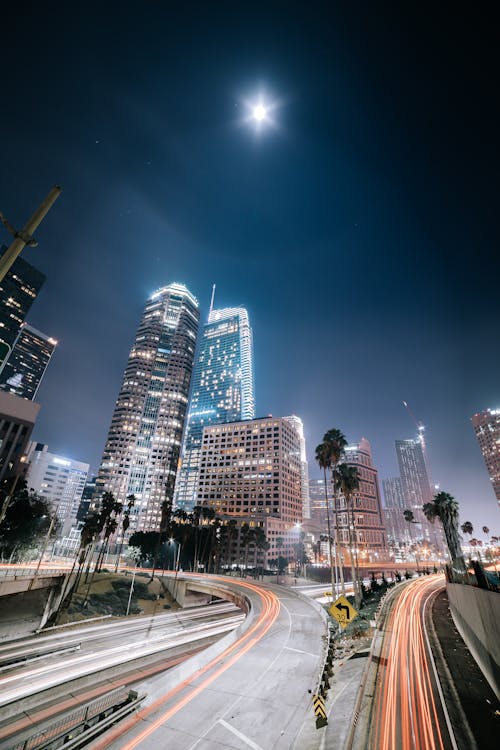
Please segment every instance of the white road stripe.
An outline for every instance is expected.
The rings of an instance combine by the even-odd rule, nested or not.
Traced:
[[[316,658],[319,656],[306,651],[305,651],[297,649],[290,647],[285,646],[284,649],[284,650],[288,650],[296,652],[302,654],[308,655],[314,657],[312,658]]]
[[[228,723],[223,719],[219,719],[218,723],[222,725],[240,739],[246,744],[254,750],[264,750],[249,738]]]

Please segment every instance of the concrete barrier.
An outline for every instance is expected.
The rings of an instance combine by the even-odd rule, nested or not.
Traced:
[[[450,608],[455,624],[470,651],[498,698],[500,699],[500,594],[468,585],[447,583],[447,591]]]

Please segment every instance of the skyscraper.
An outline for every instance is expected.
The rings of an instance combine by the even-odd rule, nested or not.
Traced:
[[[353,504],[357,546],[361,551],[361,558],[365,553],[382,559],[387,556],[387,537],[382,512],[377,470],[373,463],[370,442],[363,437],[360,442],[346,446],[342,459],[348,466],[357,467],[360,480],[359,488],[353,495]],[[338,516],[340,537],[341,544],[347,545],[349,541],[348,525],[350,524],[345,499],[340,495]]]
[[[473,415],[472,422],[477,439],[487,468],[494,492],[499,503],[500,503],[500,409],[488,410]]]
[[[73,460],[48,451],[48,446],[40,443],[31,442],[26,456],[29,463],[26,477],[29,489],[33,489],[49,502],[61,525],[59,536],[63,536],[68,533],[71,526],[75,523],[78,510],[89,469],[89,464]]]
[[[302,498],[302,516],[305,521],[311,518],[311,511],[309,493],[309,475],[303,424],[302,420],[296,415],[283,418],[290,422],[294,427],[299,437],[300,445],[301,478]]]
[[[45,280],[45,276],[21,257],[18,257],[0,284],[0,346],[0,365],[9,353],[18,335],[21,326],[34,300],[38,294]],[[4,254],[6,247],[2,246],[0,250],[0,256]]]
[[[405,508],[411,509],[417,506],[421,508],[425,503],[432,502],[433,498],[425,457],[421,441],[418,439],[395,440],[397,458],[400,471],[403,499]]]
[[[204,327],[193,377],[193,386],[182,453],[182,461],[175,492],[175,507],[190,511],[197,503],[198,477],[203,430],[204,426],[252,419],[255,413],[252,338],[252,333],[246,308],[226,308],[219,310],[211,310],[208,320]]]
[[[162,504],[166,498],[172,499],[191,380],[199,318],[198,302],[183,284],[173,283],[156,291],[146,304],[129,357],[115,408],[96,483],[97,492],[111,491],[120,502],[124,502],[128,495],[135,494],[136,502],[130,517],[130,531],[159,529],[162,516]]]
[[[270,546],[267,556],[274,559],[280,554],[290,558],[294,556],[294,547],[300,539],[300,526],[303,516],[303,500],[300,437],[295,420],[290,418],[274,418],[270,416],[264,418],[205,426],[202,432],[197,500],[199,504],[212,508],[223,520],[236,519],[238,530],[243,524],[263,529]],[[237,562],[241,552],[241,540],[234,542],[231,562]]]
[[[382,480],[383,493],[385,501],[385,506],[388,508],[399,508],[404,509],[405,507],[401,478],[399,477],[393,477]]]
[[[33,401],[52,355],[57,344],[56,340],[47,336],[28,324],[23,323],[10,354],[3,368],[0,367],[0,388]]]

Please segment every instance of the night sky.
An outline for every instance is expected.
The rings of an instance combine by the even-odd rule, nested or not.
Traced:
[[[312,476],[314,448],[327,428],[340,427],[351,441],[369,438],[380,478],[397,474],[394,439],[414,436],[415,427],[401,403],[407,399],[416,417],[426,424],[432,479],[461,502],[461,519],[500,533],[500,514],[469,419],[474,412],[500,406],[498,174],[499,170],[495,31],[486,6],[461,17],[429,4],[202,2],[142,2],[138,3],[15,3],[2,19],[2,84],[0,206],[13,224],[22,225],[53,184],[61,184],[64,192],[37,233],[40,247],[23,253],[48,278],[27,319],[60,342],[37,399],[43,405],[33,436],[56,452],[98,466],[124,368],[144,302],[155,289],[173,281],[184,282],[198,298],[206,320],[213,281],[217,284],[216,307],[242,305],[248,309],[254,332],[257,415],[297,413],[304,420]],[[246,104],[263,92],[273,104],[274,126],[259,133],[245,123]],[[0,241],[9,244],[9,234],[1,228]]]

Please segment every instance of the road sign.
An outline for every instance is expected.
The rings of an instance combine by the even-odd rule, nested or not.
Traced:
[[[343,630],[358,616],[358,613],[345,596],[341,595],[329,608],[329,612],[339,623]]]
[[[313,706],[315,715],[325,720],[327,716],[326,711],[324,699],[319,695],[313,693]]]

